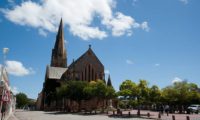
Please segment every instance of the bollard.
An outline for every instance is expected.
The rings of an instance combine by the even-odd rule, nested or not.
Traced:
[[[172,120],[175,120],[175,116],[173,114],[172,116]]]
[[[161,115],[159,111],[158,118],[161,118]]]
[[[115,115],[115,111],[113,111],[113,115]]]
[[[130,110],[128,114],[130,117],[131,115]]]
[[[150,113],[147,113],[148,119],[150,117]]]
[[[169,116],[169,111],[167,111],[167,116]]]
[[[138,116],[140,116],[140,109],[137,113]]]
[[[186,116],[186,120],[190,120],[190,117],[188,116]]]

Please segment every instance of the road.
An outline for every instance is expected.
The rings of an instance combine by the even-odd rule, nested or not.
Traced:
[[[109,117],[106,115],[86,115],[70,114],[65,114],[67,113],[63,114],[56,114],[55,112],[51,112],[35,111],[26,111],[18,110],[7,120],[124,120],[124,118],[117,118]],[[150,120],[148,119],[132,118],[130,119],[133,120]]]
[[[11,117],[7,120],[148,120],[150,119],[136,118],[122,118],[118,117],[112,118],[114,117],[109,117],[105,114],[101,115],[89,115],[81,114],[83,115],[78,114],[64,113],[48,112],[38,111],[30,111],[16,110],[16,111],[13,116],[12,114]],[[186,120],[186,117],[189,116],[190,118],[190,120],[200,120],[200,114],[169,114],[169,116],[166,115],[168,114],[163,114],[162,116],[161,114],[161,119],[164,120],[172,120],[172,116],[175,116],[176,120]],[[157,119],[158,117],[158,112],[146,111],[141,111],[141,114],[146,115],[144,114],[150,113],[152,119]],[[136,115],[137,111],[138,110],[132,110],[131,113],[132,114]],[[124,111],[123,114],[128,114],[128,111]],[[109,113],[112,114],[112,112]]]

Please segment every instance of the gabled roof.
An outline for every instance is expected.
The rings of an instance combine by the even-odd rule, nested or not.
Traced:
[[[67,71],[67,68],[55,67],[53,67],[47,66],[47,71],[46,75],[47,73],[47,78],[50,79],[61,79],[62,75]]]
[[[97,61],[103,66],[103,65],[98,58],[91,48],[91,45],[89,45],[89,49],[75,61],[73,61],[71,65],[70,64],[68,68],[71,68],[72,67],[78,62],[85,56],[90,53],[90,54],[94,56]]]

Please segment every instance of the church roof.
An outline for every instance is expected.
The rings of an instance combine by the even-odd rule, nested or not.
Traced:
[[[67,69],[68,68],[54,67],[53,67],[47,66],[47,78],[52,79],[61,79],[61,78],[65,71],[66,73]]]
[[[91,48],[91,45],[89,45],[89,49],[75,61],[73,61],[71,65],[70,64],[68,68],[74,67],[72,66],[74,65],[82,59],[85,55],[90,54],[94,56],[99,63],[103,66],[103,65],[98,58]]]

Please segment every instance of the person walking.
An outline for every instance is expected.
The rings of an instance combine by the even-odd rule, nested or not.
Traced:
[[[1,120],[3,120],[5,116],[5,110],[6,112],[5,104],[2,105],[1,114]]]

